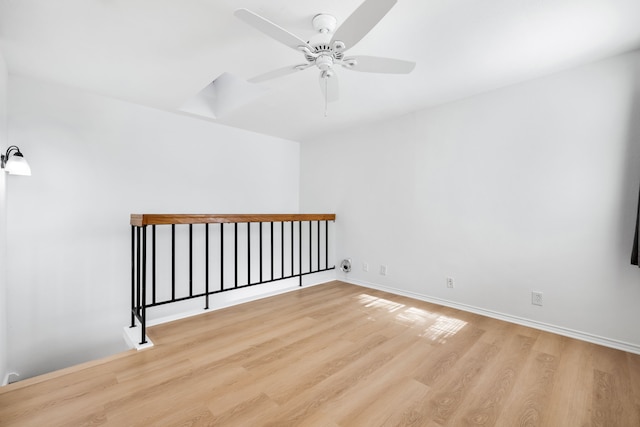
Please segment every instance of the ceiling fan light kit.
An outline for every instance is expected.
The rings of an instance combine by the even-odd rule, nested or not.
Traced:
[[[395,4],[398,0],[366,0],[338,27],[337,19],[330,14],[322,13],[315,15],[312,20],[312,25],[316,33],[308,42],[272,22],[246,9],[235,10],[235,16],[273,39],[303,54],[306,63],[293,65],[270,71],[250,79],[249,82],[260,82],[280,77],[315,66],[319,70],[320,86],[326,102],[338,100],[337,77],[335,70],[337,65],[349,70],[364,72],[392,74],[406,74],[411,72],[415,66],[414,62],[389,58],[372,56],[345,56],[344,52],[353,47],[378,23]]]

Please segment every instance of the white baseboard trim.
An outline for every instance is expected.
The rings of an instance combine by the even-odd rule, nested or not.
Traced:
[[[123,329],[123,336],[126,343],[129,348],[133,349],[140,350],[148,348],[153,347],[153,342],[145,335],[146,340],[146,344],[140,344],[141,330],[141,325],[137,325],[133,327],[125,326]]]
[[[636,354],[640,354],[640,345],[613,339],[546,323],[507,314],[474,306],[420,294],[395,288],[358,280],[353,280],[345,277],[337,279],[349,283],[386,292],[457,309],[481,315],[540,330],[612,348]]]
[[[14,372],[8,372],[4,377],[2,382],[2,386],[5,386],[13,382],[17,381],[17,377],[18,379],[20,375],[18,373]],[[15,381],[11,381],[11,377],[15,377]]]

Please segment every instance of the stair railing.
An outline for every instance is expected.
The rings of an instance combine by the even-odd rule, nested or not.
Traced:
[[[141,345],[146,343],[147,308],[198,298],[204,298],[204,310],[209,309],[209,297],[215,294],[288,279],[298,278],[298,285],[302,286],[302,276],[334,269],[336,265],[330,265],[330,222],[335,222],[335,214],[178,214],[132,214],[130,219],[131,231],[131,328],[136,327],[136,318],[141,324]],[[186,246],[186,255],[177,246]],[[170,261],[166,253],[170,243]],[[164,254],[164,263],[157,261]],[[149,225],[151,229],[150,237],[147,232]]]

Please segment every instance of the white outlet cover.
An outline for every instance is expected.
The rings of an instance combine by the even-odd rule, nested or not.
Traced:
[[[540,292],[532,292],[531,295],[531,301],[532,305],[542,306],[543,304],[543,294]]]

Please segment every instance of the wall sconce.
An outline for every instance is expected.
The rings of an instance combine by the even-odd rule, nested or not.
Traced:
[[[31,170],[29,165],[17,146],[13,145],[8,147],[6,154],[0,156],[0,167],[10,174],[17,175],[22,175],[31,176]]]

